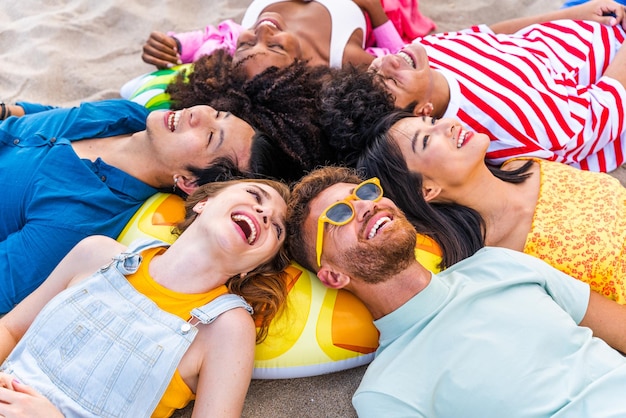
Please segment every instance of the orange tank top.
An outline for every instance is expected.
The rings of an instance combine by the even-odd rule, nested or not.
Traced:
[[[157,304],[160,309],[177,316],[186,321],[190,318],[190,313],[192,309],[206,304],[222,294],[228,293],[226,286],[222,285],[208,292],[199,294],[186,294],[173,291],[162,286],[153,280],[149,273],[148,267],[152,259],[166,250],[163,246],[142,251],[143,260],[136,273],[127,276],[129,283],[139,292]],[[170,417],[176,409],[180,409],[186,406],[190,401],[195,399],[195,395],[183,380],[177,369],[174,375],[151,417],[156,418]]]

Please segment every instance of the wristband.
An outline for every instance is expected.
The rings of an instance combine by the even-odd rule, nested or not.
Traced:
[[[399,51],[405,44],[391,20],[389,20],[381,25],[374,28],[373,31],[376,41],[376,46],[389,49],[393,53]]]
[[[12,116],[10,109],[7,106],[4,102],[0,102],[0,121],[1,121],[11,116]]]

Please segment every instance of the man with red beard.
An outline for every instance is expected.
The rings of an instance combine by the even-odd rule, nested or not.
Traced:
[[[424,416],[429,417],[487,416],[534,417],[626,416],[626,403],[616,401],[626,387],[626,360],[619,351],[626,352],[626,308],[589,290],[589,286],[560,272],[534,257],[502,248],[485,248],[435,276],[416,261],[413,250],[417,232],[392,201],[383,197],[383,191],[377,179],[363,180],[346,168],[326,167],[305,176],[293,191],[288,210],[288,246],[295,260],[315,272],[326,287],[346,289],[359,298],[371,312],[380,333],[379,348],[352,401],[360,417]]]

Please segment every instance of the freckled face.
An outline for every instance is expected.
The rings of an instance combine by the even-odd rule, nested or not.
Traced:
[[[431,98],[433,86],[433,80],[432,71],[429,66],[428,57],[425,48],[418,44],[409,44],[396,54],[376,58],[369,67],[370,71],[374,72],[380,76],[380,80],[388,91],[394,96],[396,108],[405,108],[411,103],[416,102],[418,105],[432,100]]]
[[[395,123],[389,131],[389,136],[398,146],[410,171],[422,174],[425,179],[435,180],[440,184],[464,182],[470,172],[478,167],[484,168],[484,158],[490,140],[486,135],[470,132],[462,128],[461,123],[453,119],[437,119],[429,117],[412,117],[403,119]]]
[[[272,66],[283,68],[291,64],[297,59],[302,57],[302,53],[300,43],[296,35],[286,30],[286,26],[281,16],[276,13],[266,12],[261,15],[253,27],[241,33],[238,39],[237,48],[233,57],[233,66],[242,67],[247,76],[251,78]]]
[[[237,163],[238,168],[245,170],[249,167],[252,142],[255,131],[249,124],[229,112],[221,112],[209,106],[203,105],[177,111],[170,111],[152,112],[147,119],[147,130],[154,144],[160,159],[159,163],[165,167],[171,167],[175,170],[183,169],[190,165],[200,168],[204,168],[217,158],[226,157]]]

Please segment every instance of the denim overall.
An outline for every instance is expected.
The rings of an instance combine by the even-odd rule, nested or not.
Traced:
[[[134,273],[141,262],[140,251],[168,244],[155,240],[142,240],[132,244],[127,251],[119,255],[93,275],[59,294],[46,305],[0,369],[26,384],[31,385],[55,404],[66,417],[149,417],[162,397],[182,357],[197,334],[196,323],[208,324],[228,309],[243,307],[252,313],[252,309],[241,297],[231,294],[222,295],[205,305],[191,311],[192,318],[187,322],[158,308],[156,304],[135,290],[124,275]]]

